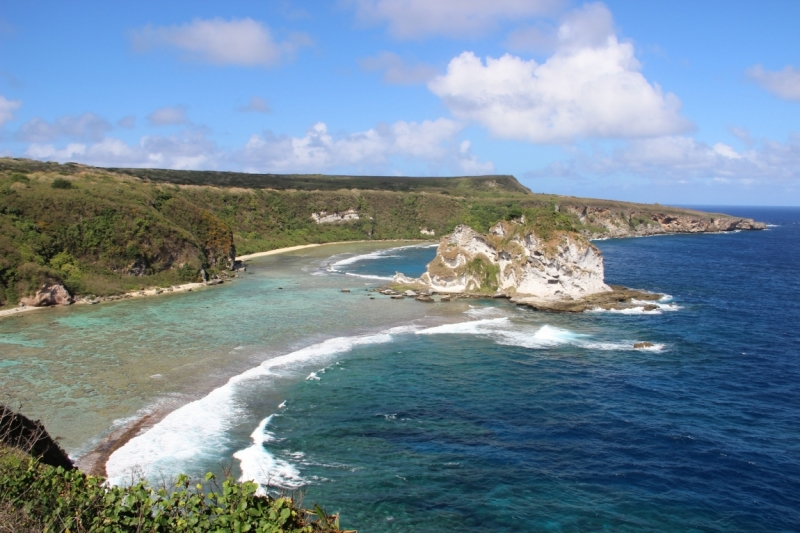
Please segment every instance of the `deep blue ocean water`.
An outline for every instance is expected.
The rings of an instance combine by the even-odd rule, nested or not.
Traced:
[[[21,314],[0,321],[0,392],[24,399],[30,415],[43,420],[75,458],[90,449],[110,431],[154,412],[154,426],[115,451],[106,465],[110,478],[123,484],[139,473],[157,483],[181,472],[201,477],[207,470],[255,479],[274,490],[300,490],[308,507],[313,501],[342,514],[342,524],[362,532],[543,531],[800,531],[800,340],[800,208],[706,208],[770,222],[768,231],[705,235],[676,235],[596,242],[605,255],[606,282],[666,293],[655,312],[551,314],[518,307],[505,300],[465,300],[430,303],[393,299],[368,291],[398,272],[418,276],[436,252],[429,244],[367,243],[328,246],[261,258],[248,263],[247,275],[220,286],[190,293]],[[655,345],[647,350],[632,349],[639,340]]]
[[[286,406],[267,422],[263,447],[277,460],[292,464],[304,483],[305,501],[322,503],[331,511],[341,511],[344,525],[365,532],[400,531],[800,531],[800,309],[800,208],[719,208],[713,209],[770,222],[768,231],[709,235],[678,235],[596,242],[605,255],[607,282],[671,294],[657,314],[592,313],[570,316],[535,312],[500,301],[477,302],[459,322],[412,328],[391,334],[391,340],[357,345],[313,376],[285,390]],[[340,266],[339,270],[364,275],[419,274],[436,250],[415,248],[390,252]],[[653,350],[632,350],[635,341],[653,342]]]

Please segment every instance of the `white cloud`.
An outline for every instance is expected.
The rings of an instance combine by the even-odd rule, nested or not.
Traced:
[[[686,136],[669,136],[657,138],[633,140],[610,153],[600,152],[588,153],[575,150],[571,159],[552,163],[547,168],[531,173],[536,176],[568,177],[589,176],[630,175],[658,182],[687,183],[691,181],[710,181],[721,183],[750,185],[758,183],[765,184],[791,183],[800,181],[800,135],[795,134],[785,143],[765,139],[754,147],[740,152],[725,143],[708,144]]]
[[[487,173],[494,170],[491,162],[481,163],[471,154],[468,144],[465,148],[455,143],[455,136],[463,129],[461,125],[451,120],[441,118],[434,121],[427,120],[420,123],[400,121],[390,125],[382,124],[375,128],[362,132],[336,137],[330,134],[325,123],[316,123],[302,138],[253,135],[239,155],[248,168],[268,170],[275,172],[314,172],[337,168],[362,168],[366,169],[385,168],[392,157],[400,157],[446,167],[466,173]]]
[[[93,113],[84,113],[83,115],[75,116],[68,115],[60,118],[51,123],[37,117],[23,124],[15,134],[17,140],[29,142],[50,142],[64,137],[68,138],[97,141],[101,140],[106,133],[114,127],[105,119]]]
[[[640,67],[631,44],[619,41],[613,31],[613,19],[603,4],[590,4],[565,16],[558,30],[558,50],[544,64],[507,54],[499,58],[486,58],[485,64],[471,52],[465,52],[450,61],[446,73],[433,79],[428,85],[429,89],[443,100],[456,117],[476,121],[497,137],[525,140],[540,143],[563,143],[579,138],[624,138],[658,136],[679,133],[692,128],[691,124],[680,115],[680,100],[672,93],[664,94],[658,84],[650,84],[639,71]]]
[[[311,44],[311,40],[306,34],[300,33],[293,34],[286,40],[278,42],[274,39],[270,30],[265,24],[249,18],[226,20],[218,18],[210,20],[196,20],[180,26],[155,26],[149,25],[131,34],[131,38],[134,48],[139,51],[148,51],[154,48],[163,47],[175,49],[182,52],[182,59],[218,65],[256,66],[267,67],[274,66],[286,58],[291,58],[298,48]]]
[[[100,166],[123,167],[143,167],[185,169],[214,168],[220,154],[216,146],[201,134],[188,134],[165,137],[161,136],[143,136],[138,144],[128,144],[118,139],[106,138],[95,144],[72,143],[62,148],[58,148],[51,144],[31,144],[23,154],[34,159],[79,162]]]
[[[177,135],[143,137],[139,143],[128,144],[118,139],[106,138],[94,144],[74,143],[62,147],[40,143],[30,145],[23,155],[37,159],[80,162],[99,166],[198,169],[220,168],[253,172],[321,172],[362,170],[377,173],[391,173],[398,157],[411,165],[422,165],[436,173],[483,174],[494,172],[492,162],[481,162],[472,152],[468,141],[458,143],[456,138],[463,126],[449,119],[441,118],[433,121],[413,122],[400,121],[390,125],[384,124],[362,132],[333,136],[324,123],[315,124],[303,137],[277,136],[271,134],[253,135],[243,148],[223,149],[207,138],[205,130],[188,130]]]
[[[238,111],[243,112],[251,112],[264,113],[266,114],[271,112],[270,108],[266,101],[261,98],[257,96],[252,96],[249,101],[247,105],[238,108]]]
[[[365,58],[359,61],[361,68],[366,71],[383,71],[383,82],[390,84],[411,84],[424,83],[433,78],[436,73],[436,69],[434,66],[422,63],[410,65],[406,64],[401,57],[396,54],[389,52],[384,52],[376,56]]]
[[[392,36],[403,39],[410,39],[441,35],[453,37],[471,37],[495,28],[502,21],[514,21],[549,14],[558,10],[565,2],[561,0],[423,0],[352,0],[348,3],[355,5],[357,17],[366,23],[386,23]]]
[[[760,65],[756,65],[747,70],[748,77],[763,87],[772,94],[784,100],[796,101],[800,101],[800,71],[790,66],[786,66],[782,71],[770,71],[766,70]]]
[[[185,124],[189,123],[185,108],[179,106],[175,107],[163,107],[154,111],[147,116],[149,122],[152,126],[175,125]]]
[[[536,54],[548,54],[553,52],[556,48],[558,44],[557,28],[549,26],[541,22],[535,25],[526,26],[513,30],[508,36],[506,42],[506,46],[513,51],[524,52],[528,52]]]
[[[9,100],[0,94],[0,128],[6,123],[15,119],[14,112],[22,106],[22,102],[18,100]]]

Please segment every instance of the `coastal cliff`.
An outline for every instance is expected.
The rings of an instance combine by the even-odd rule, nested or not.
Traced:
[[[680,213],[673,209],[655,210],[641,210],[631,206],[615,209],[610,207],[574,204],[558,206],[564,212],[576,217],[583,226],[582,233],[589,238],[617,238],[675,233],[710,233],[743,230],[765,230],[766,224],[747,218],[734,217],[726,215],[685,210]]]

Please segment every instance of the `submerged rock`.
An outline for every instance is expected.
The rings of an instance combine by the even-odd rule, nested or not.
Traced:
[[[642,349],[649,348],[654,346],[652,343],[648,342],[644,341],[646,342],[640,342],[634,343],[634,348],[637,349]]]

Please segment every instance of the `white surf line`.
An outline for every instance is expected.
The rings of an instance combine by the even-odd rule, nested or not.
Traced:
[[[133,438],[114,452],[109,458],[106,464],[109,482],[113,484],[125,484],[137,473],[145,477],[155,475],[161,470],[177,472],[187,460],[207,458],[210,462],[219,458],[229,443],[226,436],[227,431],[240,419],[244,411],[237,398],[239,384],[272,375],[279,376],[316,361],[324,361],[362,345],[387,343],[392,341],[392,335],[407,332],[410,326],[402,326],[374,334],[348,337],[336,337],[281,356],[266,360],[258,366],[230,378],[226,384],[215,389],[202,398],[189,403],[171,412],[147,431]],[[258,467],[269,472],[267,463]]]
[[[501,345],[514,346],[535,350],[544,350],[566,345],[570,345],[581,349],[609,351],[620,350],[635,350],[634,344],[639,341],[618,341],[614,342],[593,340],[592,335],[577,333],[570,330],[548,325],[537,327],[515,324],[507,317],[483,319],[444,325],[418,330],[415,334],[422,335],[453,334],[484,336]],[[660,351],[665,348],[665,344],[654,344],[646,349],[650,351]],[[474,315],[468,310],[467,314]]]

